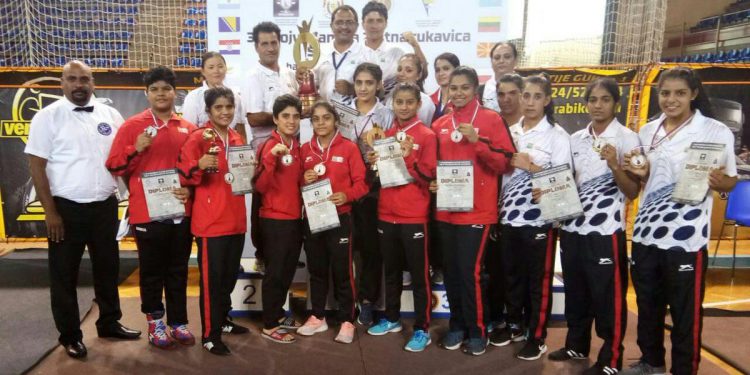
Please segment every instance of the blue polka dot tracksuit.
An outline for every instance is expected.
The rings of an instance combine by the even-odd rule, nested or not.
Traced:
[[[668,305],[673,323],[671,334],[672,374],[696,374],[699,367],[703,310],[702,303],[705,291],[705,274],[707,267],[707,248],[713,193],[707,188],[705,200],[695,205],[674,202],[671,197],[684,166],[688,150],[692,142],[705,142],[725,144],[723,165],[728,176],[737,176],[734,152],[734,137],[726,125],[696,112],[691,122],[662,143],[657,142],[666,135],[662,123],[666,120],[664,115],[644,126],[639,133],[640,140],[647,150],[649,163],[649,176],[641,196],[642,200],[634,226],[631,262],[631,274],[637,297],[638,313],[638,345],[642,354],[642,360],[653,366],[665,366],[664,321]]]
[[[552,283],[554,272],[556,233],[551,224],[541,220],[541,211],[538,205],[532,202],[531,189],[531,174],[527,171],[517,168],[503,176],[502,194],[500,218],[501,226],[500,241],[505,277],[507,317],[506,321],[512,329],[522,329],[527,326],[527,339],[543,344],[547,334],[546,328],[552,308]],[[520,122],[509,128],[518,152],[528,154],[535,165],[545,168],[571,163],[569,134],[559,126],[550,124],[545,116],[534,128],[524,131]]]
[[[561,259],[565,292],[565,316],[568,329],[564,348],[586,355],[590,352],[592,326],[595,322],[596,335],[604,341],[597,358],[597,364],[603,368],[618,370],[622,368],[623,342],[627,320],[626,298],[628,283],[628,273],[624,215],[626,198],[617,185],[612,171],[593,146],[595,139],[600,139],[616,148],[619,162],[623,162],[624,154],[641,145],[637,134],[623,126],[615,118],[600,135],[594,136],[591,125],[571,135],[571,149],[577,186],[584,211],[583,215],[563,223],[560,233]]]

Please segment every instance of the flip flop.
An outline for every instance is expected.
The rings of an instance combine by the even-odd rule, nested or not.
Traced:
[[[284,328],[277,328],[272,331],[268,333],[263,329],[261,336],[277,343],[285,344],[289,344],[295,342],[296,338]]]

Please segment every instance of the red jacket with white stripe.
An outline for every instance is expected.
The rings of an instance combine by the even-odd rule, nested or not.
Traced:
[[[453,108],[453,112],[440,118],[431,125],[438,139],[438,160],[446,161],[457,160],[469,160],[473,162],[474,170],[474,195],[473,210],[468,212],[456,212],[436,211],[436,220],[458,225],[481,224],[492,224],[497,223],[498,217],[497,205],[498,201],[498,176],[510,169],[510,157],[505,156],[504,152],[514,152],[515,148],[507,126],[498,113],[481,106],[476,98],[462,108]],[[456,143],[451,140],[451,133],[454,129],[453,122],[454,117],[456,124],[471,122],[475,110],[478,110],[472,126],[478,131],[479,140],[475,143],[470,143],[465,136],[460,142]]]
[[[214,237],[246,233],[247,225],[245,199],[245,195],[233,195],[231,185],[225,182],[224,175],[229,172],[227,157],[227,146],[220,136],[216,138],[215,144],[220,150],[217,155],[218,161],[218,171],[214,173],[207,173],[198,167],[198,160],[207,153],[212,144],[203,139],[203,132],[208,128],[216,128],[212,123],[208,122],[205,127],[192,132],[186,143],[183,145],[178,163],[178,169],[188,185],[195,186],[193,197],[193,215],[191,225],[191,232],[198,237]],[[240,146],[244,144],[240,135],[234,130],[229,127],[227,135],[229,146]]]
[[[310,142],[304,144],[301,149],[301,157],[303,161],[303,172],[312,169],[318,164],[323,162],[326,168],[325,174],[317,179],[330,179],[333,193],[342,192],[347,195],[347,202],[337,207],[337,211],[339,215],[350,212],[352,202],[361,198],[370,190],[365,181],[366,169],[358,146],[353,142],[345,138],[337,132],[331,141],[329,146],[325,151],[320,149],[317,142],[317,136],[313,136]]]
[[[259,217],[280,220],[290,220],[301,219],[302,213],[302,201],[300,189],[302,181],[302,165],[300,157],[300,149],[298,140],[294,138],[290,152],[294,161],[289,165],[283,165],[281,156],[275,156],[270,152],[276,144],[282,143],[281,137],[275,129],[271,135],[258,151],[257,159],[260,163],[256,170],[255,183],[255,190],[262,195],[262,203],[260,208]]]
[[[114,140],[107,160],[105,165],[112,174],[123,177],[129,189],[129,223],[134,224],[142,224],[151,222],[146,203],[141,176],[145,172],[149,172],[176,168],[181,146],[185,143],[190,133],[196,129],[195,125],[173,114],[164,128],[159,129],[151,145],[140,153],[135,150],[135,142],[138,136],[143,133],[147,127],[152,126],[158,127],[161,122],[155,125],[151,110],[148,109],[127,119],[118,130]],[[189,199],[185,206],[185,216],[190,216],[192,204]],[[181,185],[185,185],[181,177]]]
[[[413,149],[404,160],[408,171],[415,181],[408,184],[394,187],[381,188],[378,206],[378,216],[380,220],[392,223],[405,224],[416,224],[427,223],[429,219],[430,198],[429,185],[431,181],[435,179],[437,160],[437,139],[434,132],[415,117],[401,124],[396,118],[391,128],[386,131],[386,136],[390,137],[407,128],[404,133],[413,138]],[[409,129],[409,125],[417,123]]]

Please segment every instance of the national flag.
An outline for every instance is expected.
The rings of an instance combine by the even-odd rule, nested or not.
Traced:
[[[503,0],[479,0],[479,6],[482,7],[501,7],[502,5]]]
[[[219,17],[219,32],[240,32],[240,17],[229,16],[231,17]]]
[[[232,40],[220,40],[219,43],[220,47],[219,52],[223,55],[240,55],[240,39],[234,39]]]
[[[501,21],[501,17],[495,17],[489,16],[491,17],[479,17],[478,24],[478,32],[500,32]]]
[[[480,58],[486,58],[490,56],[490,54],[491,50],[495,43],[493,42],[479,42],[477,43],[476,52],[476,56]]]

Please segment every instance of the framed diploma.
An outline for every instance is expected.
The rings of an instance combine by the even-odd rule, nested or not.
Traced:
[[[678,202],[691,205],[696,205],[702,202],[705,198],[709,189],[708,180],[711,169],[719,168],[723,161],[725,149],[725,145],[718,143],[709,143],[693,142],[687,151],[687,155],[683,169],[677,182],[671,197],[672,201]]]
[[[531,179],[532,187],[541,189],[542,193],[539,203],[541,214],[541,219],[547,223],[557,221],[561,221],[577,217],[583,214],[583,208],[578,193],[575,181],[569,164],[565,164],[546,169],[537,173],[532,174]]]
[[[379,172],[380,183],[382,188],[386,188],[405,185],[415,180],[409,173],[404,160],[402,150],[400,145],[394,137],[387,137],[389,138],[373,140],[373,150],[378,153],[377,169]]]
[[[347,138],[352,139],[354,135],[355,129],[359,120],[360,113],[356,109],[352,108],[341,102],[332,99],[332,103],[336,111],[339,116],[339,129],[345,134]]]
[[[255,171],[255,156],[254,151],[250,145],[243,145],[241,146],[230,146],[228,152],[228,173],[225,177],[225,181],[231,185],[233,195],[243,195],[248,193],[252,193],[253,189],[251,181]]]
[[[311,233],[317,233],[340,226],[339,219],[335,204],[328,199],[332,194],[332,188],[329,179],[323,179],[302,187],[302,194],[303,202]]]
[[[185,212],[185,206],[173,195],[173,189],[180,188],[179,178],[177,169],[158,170],[141,174],[141,179],[150,220],[155,221],[184,217]]]
[[[438,186],[437,195],[437,211],[468,212],[473,210],[474,202],[474,173],[472,160],[460,161],[438,161],[437,172],[437,182]]]

